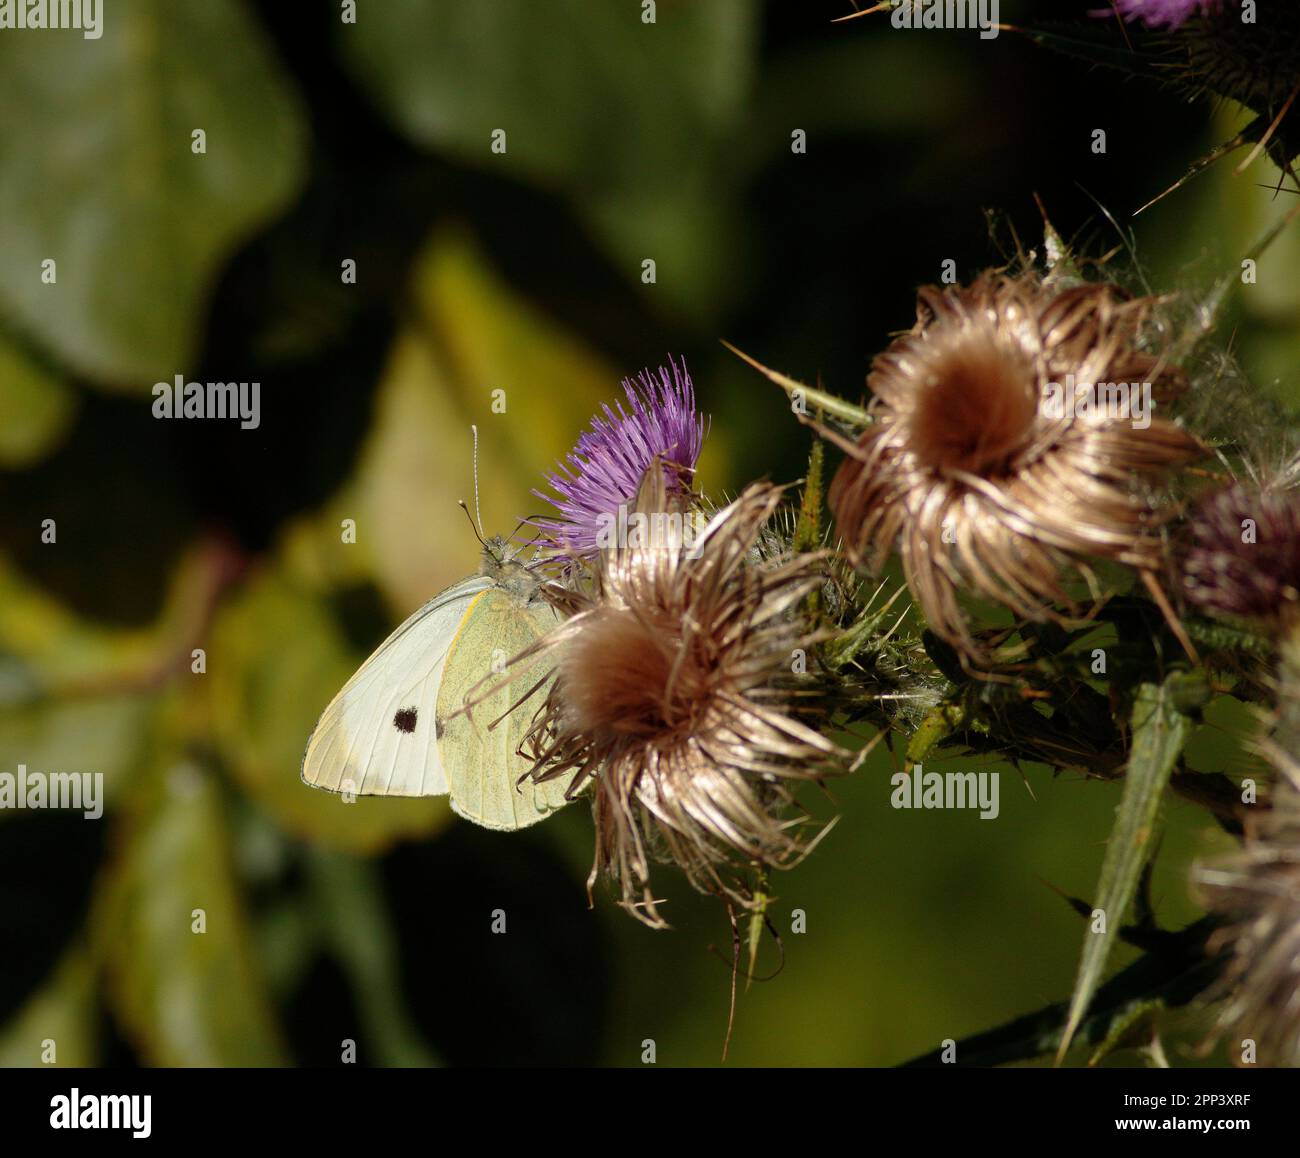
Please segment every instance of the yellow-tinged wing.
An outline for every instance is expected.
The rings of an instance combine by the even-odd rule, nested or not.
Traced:
[[[467,819],[491,829],[516,830],[534,824],[567,803],[564,794],[569,776],[538,785],[525,777],[532,764],[517,751],[546,690],[545,686],[513,711],[504,714],[544,673],[543,667],[498,689],[468,712],[462,711],[471,692],[476,698],[493,685],[486,677],[499,676],[505,663],[534,643],[560,621],[555,611],[542,601],[528,603],[505,589],[494,587],[476,596],[450,646],[437,699],[438,744],[454,810]]]

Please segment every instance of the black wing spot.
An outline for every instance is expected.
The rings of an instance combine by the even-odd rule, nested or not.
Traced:
[[[410,734],[415,730],[418,716],[417,708],[407,707],[398,710],[393,719],[393,723],[397,730],[403,733]]]
[[[435,717],[435,737],[439,739],[444,735],[445,729],[445,724],[442,718]]]

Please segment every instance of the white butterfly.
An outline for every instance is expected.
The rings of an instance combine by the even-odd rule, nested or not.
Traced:
[[[539,580],[512,557],[505,539],[497,536],[485,542],[482,573],[451,586],[416,611],[382,643],[327,706],[309,740],[301,771],[303,782],[318,788],[361,795],[412,796],[448,795],[456,813],[489,829],[512,830],[527,827],[564,805],[567,777],[541,784],[521,778],[532,765],[517,752],[533,713],[525,704],[490,726],[510,708],[519,693],[515,685],[500,687],[475,707],[472,716],[463,711],[469,691],[481,696],[485,678],[500,672],[505,662],[540,638],[561,620],[539,593]]]

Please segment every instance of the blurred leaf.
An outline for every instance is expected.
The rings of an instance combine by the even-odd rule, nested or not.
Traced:
[[[156,693],[172,677],[190,669],[192,647],[201,634],[215,597],[234,574],[234,560],[223,546],[204,542],[188,553],[172,578],[164,605],[154,623],[144,628],[107,628],[82,618],[48,595],[0,555],[0,758],[55,770],[104,771],[108,793],[116,791],[115,781],[134,764],[137,742]]]
[[[290,997],[321,948],[322,921],[314,906],[304,903],[303,889],[281,887],[294,879],[299,850],[296,841],[281,830],[271,816],[244,797],[231,809],[232,857],[238,877],[247,889],[260,899],[251,919],[256,955],[277,1006]]]
[[[240,785],[292,835],[344,851],[371,852],[400,838],[428,834],[449,820],[450,811],[442,798],[407,799],[360,797],[348,804],[342,796],[310,788],[300,781],[300,766],[307,739],[326,705],[362,659],[351,653],[321,599],[295,588],[273,571],[267,571],[222,610],[214,627],[209,657],[214,735],[218,748]]]
[[[955,40],[860,35],[855,33],[826,42],[814,43],[796,53],[787,53],[761,72],[755,97],[758,107],[749,123],[755,131],[750,139],[752,165],[790,156],[790,132],[772,132],[772,125],[802,128],[813,141],[864,135],[909,135],[947,131],[957,123],[964,97],[978,82],[970,54]],[[914,78],[925,73],[926,84],[916,85]]]
[[[158,762],[143,789],[135,794],[117,858],[107,873],[91,922],[96,952],[104,963],[111,1009],[146,1064],[162,1066],[263,1066],[283,1063],[284,1054],[232,868],[229,834],[216,780],[197,765],[173,758]],[[202,910],[206,931],[194,932],[195,910]]]
[[[704,165],[719,132],[734,120],[748,84],[755,6],[750,0],[711,0],[706,4],[659,0],[656,24],[643,24],[638,4],[593,4],[583,0],[499,0],[491,4],[467,4],[454,0],[388,0],[370,8],[355,26],[339,26],[345,55],[358,77],[396,124],[419,144],[448,152],[474,164],[557,187],[601,189],[680,179],[691,164]],[[491,151],[493,131],[506,131],[506,152]]]
[[[340,26],[345,58],[384,111],[414,142],[479,167],[570,194],[622,265],[628,280],[638,280],[647,256],[662,264],[653,292],[694,313],[717,306],[721,295],[736,290],[736,225],[726,204],[741,157],[734,132],[754,70],[758,21],[754,0],[659,1],[654,24],[643,24],[639,4],[595,4],[580,0],[499,0],[492,4],[468,4],[453,0],[389,0],[352,26]],[[505,132],[505,151],[493,151],[493,133]]]
[[[34,464],[55,448],[72,423],[76,409],[76,395],[62,380],[42,370],[23,355],[15,346],[0,335],[0,469],[20,469]]]
[[[144,629],[109,629],[82,619],[45,594],[0,556],[0,767],[12,769],[21,763],[38,771],[95,772],[104,775],[104,799],[111,804],[133,772],[156,699],[155,693],[183,662],[188,671],[190,648],[219,577],[212,572],[217,562],[202,548],[187,557],[172,582],[167,601],[156,623]]]
[[[1300,265],[1300,229],[1294,224],[1284,229],[1258,258],[1255,282],[1241,284],[1241,262],[1260,239],[1296,207],[1295,182],[1282,174],[1266,156],[1258,159],[1242,174],[1235,173],[1237,161],[1246,159],[1244,150],[1197,179],[1201,185],[1195,198],[1185,196],[1176,210],[1179,268],[1170,278],[1185,277],[1184,271],[1204,249],[1206,237],[1215,239],[1215,265],[1240,285],[1234,299],[1243,323],[1233,342],[1234,353],[1249,370],[1252,384],[1275,395],[1293,412],[1300,407],[1300,386],[1295,369],[1300,360],[1300,281],[1295,272]],[[1215,116],[1216,132],[1227,139],[1235,132],[1246,110],[1226,101]]]
[[[66,1067],[85,1067],[97,1064],[97,1026],[93,969],[85,949],[77,948],[68,953],[46,983],[0,1032],[0,1068],[36,1067],[51,1064]],[[47,1063],[42,1056],[46,1039],[54,1041],[55,1055],[53,1063]]]
[[[14,772],[21,763],[34,773],[97,773],[103,776],[103,797],[97,802],[106,807],[116,803],[133,775],[153,707],[152,699],[130,695],[71,702],[48,701],[0,710],[0,770]],[[0,822],[9,811],[0,809]]]
[[[298,188],[303,164],[304,130],[296,99],[258,26],[236,0],[136,0],[113,6],[99,40],[87,40],[73,31],[0,38],[0,250],[0,301],[17,322],[89,379],[139,393],[185,369],[195,352],[199,318],[218,266],[253,229],[281,209]],[[206,154],[191,152],[191,133],[198,128],[206,132]],[[57,262],[57,283],[42,282],[42,261]]]
[[[630,280],[640,280],[643,260],[652,257],[655,262],[655,283],[642,287],[648,299],[653,297],[657,309],[669,304],[681,314],[673,323],[705,329],[744,296],[748,282],[743,237],[746,221],[734,208],[738,195],[720,184],[722,177],[711,175],[692,182],[684,178],[663,189],[648,182],[585,201],[588,224]]]
[[[319,909],[323,914],[333,952],[349,975],[366,1032],[364,1047],[374,1056],[366,1059],[384,1066],[427,1067],[438,1063],[433,1053],[420,1039],[402,999],[401,973],[397,947],[376,868],[341,855],[317,854],[307,864]]]
[[[1139,687],[1132,713],[1132,741],[1121,800],[1105,854],[1094,908],[1104,912],[1104,932],[1095,932],[1089,924],[1060,1052],[1064,1054],[1100,983],[1104,968],[1153,847],[1151,840],[1160,800],[1192,727],[1192,721],[1174,707],[1176,689],[1186,674],[1175,670],[1163,684],[1144,683]]]
[[[456,499],[474,500],[472,424],[478,424],[480,497],[486,533],[511,534],[519,520],[542,506],[529,490],[541,486],[544,472],[574,444],[600,403],[623,397],[619,381],[633,366],[620,372],[510,292],[464,236],[444,234],[433,241],[417,266],[415,291],[418,304],[417,322],[400,336],[378,393],[376,419],[364,448],[356,480],[358,546],[371,553],[376,581],[400,613],[410,611],[444,587],[477,570],[481,551]],[[493,394],[503,390],[504,413],[493,413]]]
[[[110,631],[82,620],[32,582],[4,556],[0,554],[0,658],[0,706],[13,705],[88,672],[100,672],[131,664],[146,646],[143,631]]]

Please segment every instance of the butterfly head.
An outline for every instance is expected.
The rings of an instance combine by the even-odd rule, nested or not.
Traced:
[[[527,600],[535,594],[540,582],[517,558],[521,551],[502,535],[489,537],[484,543],[480,571],[497,585]]]

